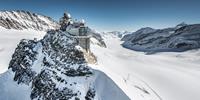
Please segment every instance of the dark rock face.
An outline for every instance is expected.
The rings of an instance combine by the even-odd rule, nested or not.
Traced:
[[[21,40],[21,41],[15,51],[15,52],[12,57],[13,57],[11,61],[10,62],[9,68],[12,68],[12,71],[16,72],[15,75],[14,80],[18,82],[18,84],[21,83],[29,84],[33,78],[35,76],[36,72],[31,71],[31,67],[33,64],[33,63],[37,58],[36,59],[37,52],[32,49],[36,46],[36,42],[35,42],[32,40]]]
[[[95,94],[95,90],[94,89],[90,89],[87,93],[85,97],[86,100],[92,100],[94,98]]]
[[[180,24],[173,28],[160,29],[149,32],[141,33],[137,34],[133,33],[133,34],[128,36],[128,39],[124,39],[125,42],[121,45],[127,48],[139,51],[148,52],[173,52],[180,52],[193,49],[200,48],[200,24],[187,25],[185,24]]]
[[[95,91],[90,77],[94,76],[93,75],[93,70],[88,67],[83,55],[83,52],[76,48],[77,40],[68,36],[67,34],[60,31],[49,31],[43,39],[39,41],[27,40],[22,40],[16,49],[9,66],[15,74],[14,79],[19,84],[33,85],[32,86],[31,96],[30,94],[31,99],[54,100],[58,99],[61,100],[68,100],[70,99],[81,100],[81,96],[87,98],[86,100],[93,100],[95,95]],[[80,84],[88,84],[89,88],[85,90],[79,90]],[[88,91],[85,95],[83,91]],[[78,83],[81,81],[82,83]]]
[[[17,11],[0,11],[0,26],[1,26],[7,29],[15,29],[19,30],[28,29],[32,29],[42,31],[46,31],[50,29],[57,29],[59,28],[59,24],[55,21],[49,17],[48,17],[34,13],[29,12],[27,11],[19,10]]]

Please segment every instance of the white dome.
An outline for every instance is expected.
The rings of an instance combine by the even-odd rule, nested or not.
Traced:
[[[69,13],[65,12],[64,15],[65,13],[66,17],[71,18],[71,15]]]
[[[82,18],[81,23],[85,24],[85,20],[83,19]]]

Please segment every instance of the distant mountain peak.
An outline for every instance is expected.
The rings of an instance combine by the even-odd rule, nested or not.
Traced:
[[[176,25],[176,28],[179,28],[187,25],[189,25],[184,22],[179,23],[181,24]]]
[[[128,31],[112,31],[110,32],[106,32],[102,33],[105,35],[109,35],[113,37],[121,38],[125,35],[130,34],[132,33]]]

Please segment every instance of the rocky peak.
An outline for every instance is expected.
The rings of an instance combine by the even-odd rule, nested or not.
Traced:
[[[21,41],[16,49],[12,59],[9,66],[15,74],[13,79],[19,84],[32,85],[31,97],[32,99],[39,98],[44,100],[67,99],[71,99],[80,100],[81,98],[94,98],[95,93],[90,76],[93,76],[93,71],[87,65],[82,52],[77,48],[77,40],[68,36],[64,33],[60,31],[49,31],[43,39],[39,41],[29,40],[25,40],[25,39]],[[80,90],[81,86],[83,88],[86,83],[88,87],[84,90]],[[88,99],[86,100],[92,100]]]
[[[175,28],[177,29],[183,27],[183,26],[187,26],[188,25],[184,22],[181,23],[177,25],[176,26]]]

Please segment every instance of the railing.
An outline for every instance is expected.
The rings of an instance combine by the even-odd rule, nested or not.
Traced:
[[[86,38],[84,39],[88,38],[92,38],[91,37],[90,35],[86,36],[80,36],[74,35],[69,32],[65,32],[71,35],[69,35],[65,34],[69,37],[76,38]]]
[[[92,36],[72,36],[70,37],[79,38],[90,38]]]

